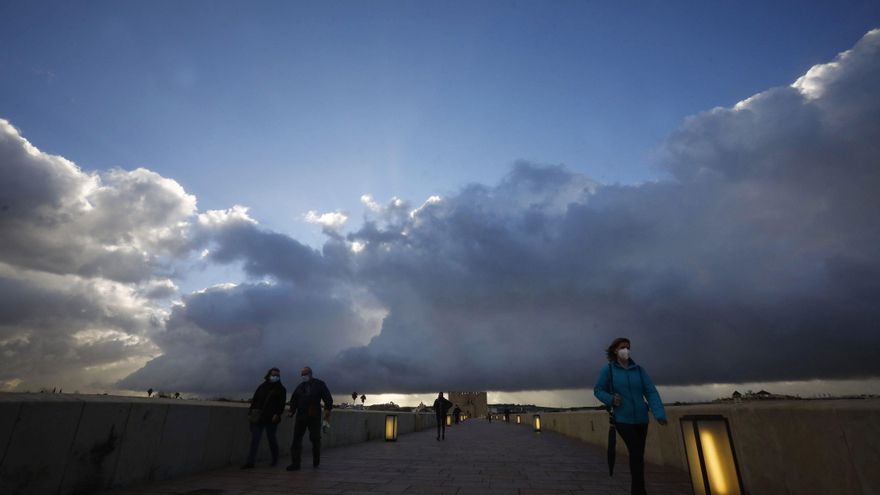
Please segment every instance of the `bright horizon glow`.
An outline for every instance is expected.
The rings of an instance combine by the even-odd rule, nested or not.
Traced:
[[[755,382],[735,384],[714,384],[687,386],[657,386],[659,392],[665,404],[677,402],[707,402],[721,398],[729,398],[735,390],[740,392],[766,390],[774,394],[800,396],[805,399],[815,399],[864,395],[880,395],[880,379],[860,380],[817,380],[782,382]],[[600,402],[593,396],[591,388],[540,391],[487,391],[488,404],[515,404],[562,408],[602,406]],[[416,407],[421,402],[430,407],[437,397],[437,393],[407,394],[391,393],[363,394],[359,392],[355,405],[361,405],[360,395],[367,395],[366,406],[393,402],[402,407]],[[144,397],[145,391],[123,390],[108,390],[83,387],[75,391],[86,394],[101,394],[109,391],[112,395]],[[328,384],[336,404],[351,403],[350,393],[334,390],[332,384]],[[0,392],[8,392],[13,384],[0,384]],[[156,388],[154,392],[172,394],[176,392]],[[231,400],[247,399],[230,395],[223,398]],[[206,400],[218,397],[200,397]],[[198,397],[186,393],[185,397]],[[75,392],[68,387],[67,393]],[[444,391],[444,396],[448,397],[448,391]]]
[[[749,390],[756,392],[763,390],[776,394],[798,396],[805,398],[814,398],[865,395],[880,395],[880,379],[867,379],[865,380],[816,380],[777,382],[756,382],[725,384],[714,384],[683,386],[657,386],[664,403],[685,402],[706,402],[721,398],[729,398],[735,390],[744,393]],[[602,405],[593,395],[592,388],[543,391],[487,391],[488,404],[511,403],[563,408],[578,407],[594,407]],[[392,402],[401,406],[417,406],[420,401],[430,406],[437,394],[390,394],[367,394],[367,405]]]

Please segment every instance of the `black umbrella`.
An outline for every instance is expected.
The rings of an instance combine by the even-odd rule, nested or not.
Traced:
[[[613,397],[612,404],[608,404],[609,420],[609,426],[607,458],[609,469],[609,476],[613,476],[616,453],[616,426],[614,416],[614,408],[617,404],[613,402],[619,398],[614,391],[613,372],[613,366],[609,361],[609,384],[610,392]]]
[[[616,453],[616,439],[617,441],[616,428],[614,422],[613,417],[611,417],[608,437],[608,441],[607,458],[609,470],[609,476],[613,476]]]

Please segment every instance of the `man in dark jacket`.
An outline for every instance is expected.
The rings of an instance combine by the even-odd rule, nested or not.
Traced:
[[[443,396],[443,392],[440,392],[437,399],[434,401],[433,408],[435,412],[437,424],[437,440],[445,439],[446,414],[449,409],[453,404]]]
[[[298,385],[292,394],[290,401],[290,417],[296,415],[293,440],[291,448],[291,464],[287,467],[288,471],[300,470],[301,460],[302,441],[307,428],[309,432],[309,438],[312,444],[313,465],[316,469],[320,463],[321,417],[321,404],[323,400],[324,419],[329,425],[330,413],[333,406],[332,397],[325,383],[319,379],[313,378],[311,367],[304,367],[301,372],[302,383]]]
[[[457,406],[453,409],[453,414],[454,424],[459,424],[460,422],[461,414],[462,410]]]

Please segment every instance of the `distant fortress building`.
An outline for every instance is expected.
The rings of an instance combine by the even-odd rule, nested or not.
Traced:
[[[450,391],[447,398],[454,404],[453,409],[456,405],[463,411],[461,412],[469,417],[477,418],[485,417],[488,413],[487,396],[487,392],[456,392]]]

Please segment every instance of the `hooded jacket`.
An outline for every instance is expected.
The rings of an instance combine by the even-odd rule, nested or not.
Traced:
[[[611,410],[616,422],[626,424],[645,424],[649,423],[648,412],[649,406],[652,413],[657,420],[666,420],[665,408],[655,386],[646,372],[630,358],[630,366],[624,369],[616,360],[602,367],[598,379],[594,387],[594,395]],[[614,392],[622,397],[620,406],[612,407]],[[610,378],[613,374],[613,394]]]

